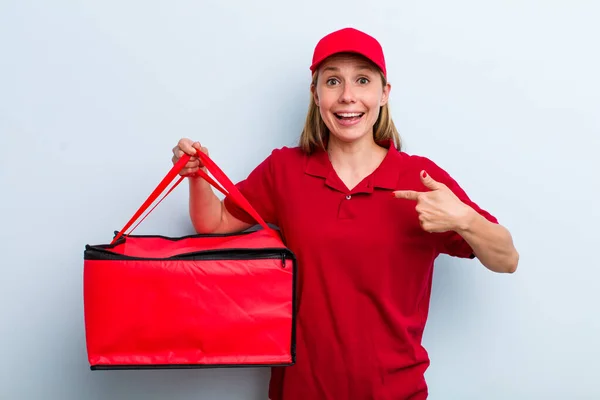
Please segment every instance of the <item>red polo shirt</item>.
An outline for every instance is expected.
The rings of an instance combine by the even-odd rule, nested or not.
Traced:
[[[338,177],[324,150],[308,156],[298,148],[275,149],[238,187],[265,220],[279,227],[287,246],[297,255],[298,264],[297,364],[291,367],[273,369],[269,391],[271,400],[375,400],[427,399],[427,389],[424,373],[429,364],[428,354],[420,344],[428,312],[434,260],[441,253],[459,257],[473,257],[472,250],[463,238],[454,232],[439,234],[427,233],[420,227],[414,201],[393,198],[392,190],[408,189],[426,191],[418,175],[423,168],[436,180],[444,183],[462,200],[491,221],[497,222],[495,218],[472,202],[452,178],[429,159],[400,152],[388,144],[389,150],[381,165],[350,191]],[[236,218],[253,223],[251,218],[226,198],[225,206]]]

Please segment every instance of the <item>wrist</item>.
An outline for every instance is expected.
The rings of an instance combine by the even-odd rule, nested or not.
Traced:
[[[480,216],[476,211],[465,204],[465,208],[464,212],[458,220],[457,222],[455,231],[460,234],[468,232],[472,230],[477,221]]]
[[[195,173],[187,175],[186,176],[190,182],[199,181],[205,181],[203,177],[198,173],[201,171],[196,171]],[[206,173],[208,173],[206,167],[204,167],[200,169]]]
[[[195,174],[193,175],[188,175],[187,178],[192,193],[204,193],[208,191],[212,192],[210,184],[200,175]]]
[[[187,175],[186,178],[191,182],[202,180],[204,179],[200,176],[201,175],[195,174],[191,175]]]

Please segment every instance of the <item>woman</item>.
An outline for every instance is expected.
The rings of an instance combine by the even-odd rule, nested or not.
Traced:
[[[427,316],[434,260],[441,253],[459,257],[476,257],[491,271],[513,273],[517,267],[518,257],[509,232],[490,214],[476,205],[444,170],[425,157],[412,156],[400,151],[400,141],[388,108],[390,91],[383,52],[375,38],[349,27],[326,35],[316,46],[311,67],[313,77],[309,110],[298,147],[276,149],[237,186],[268,223],[278,226],[286,244],[298,257],[297,364],[292,367],[273,369],[268,393],[272,400],[364,399],[391,400],[428,398],[424,376],[429,360],[421,340]],[[251,227],[256,222],[226,198],[222,203],[204,180],[193,175],[202,167],[197,158],[192,158],[181,173],[190,177],[190,216],[198,233],[236,232]],[[208,152],[199,143],[183,138],[173,150],[175,163],[184,153]]]

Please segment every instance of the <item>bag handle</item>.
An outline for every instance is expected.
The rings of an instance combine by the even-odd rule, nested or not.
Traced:
[[[269,227],[259,214],[228,177],[214,162],[210,157],[201,151],[197,151],[197,157],[201,159],[202,163],[206,166],[207,170],[215,177],[216,182],[211,179],[203,170],[199,169],[198,174],[210,183],[214,183],[219,182],[222,186],[223,190],[221,192],[232,199],[236,205],[237,205],[256,220],[255,221],[264,229],[272,234],[276,238],[280,240],[278,233],[273,229]],[[217,189],[220,189],[214,185]]]
[[[207,155],[200,151],[196,151],[196,155],[202,162],[208,171],[214,176],[215,181],[202,169],[198,170],[197,175],[204,179],[210,184],[226,196],[229,196],[233,202],[247,213],[254,218],[254,220],[277,239],[280,240],[279,235],[271,228],[266,223],[233,183],[226,175]],[[111,242],[112,246],[121,236],[126,235],[125,232],[148,208],[169,185],[177,176],[190,159],[190,155],[184,154],[170,170],[126,224],[115,236]],[[135,226],[128,234],[130,234],[175,188],[185,177],[181,175],[175,183],[159,201]]]

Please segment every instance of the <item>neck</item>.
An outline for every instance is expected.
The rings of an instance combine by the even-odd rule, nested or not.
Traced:
[[[334,169],[350,190],[363,179],[374,171],[380,164],[385,157],[387,150],[379,145],[373,140],[372,135],[367,135],[365,138],[355,142],[343,142],[330,135],[329,139],[327,149],[331,163]]]
[[[327,151],[332,164],[342,167],[354,169],[359,169],[365,165],[370,160],[374,158],[379,158],[380,155],[386,152],[384,148],[376,144],[371,135],[369,137],[353,142],[343,142],[332,136],[330,136],[327,147]]]

